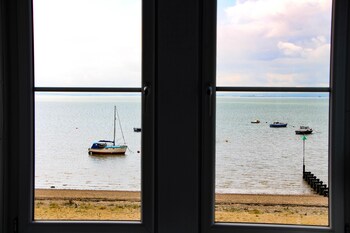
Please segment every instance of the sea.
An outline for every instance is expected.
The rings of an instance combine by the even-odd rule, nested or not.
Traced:
[[[302,167],[304,158],[306,170],[312,172],[325,183],[328,183],[329,98],[313,96],[309,97],[293,96],[223,96],[217,96],[216,122],[215,189],[216,193],[275,194],[309,194],[314,193],[302,178]],[[35,95],[35,188],[51,189],[116,190],[126,190],[139,191],[141,186],[141,134],[133,131],[133,127],[141,127],[141,98],[137,95],[70,94],[60,93],[49,94],[40,92]],[[114,105],[117,108],[122,129],[117,121],[117,134],[116,141],[120,143],[126,142],[129,148],[124,156],[117,155],[99,156],[87,154],[92,143],[102,139],[113,140]],[[301,126],[309,126],[315,131],[304,140],[294,132]],[[269,124],[276,121],[288,123],[287,128],[270,128]],[[255,120],[260,120],[260,124],[251,124]]]

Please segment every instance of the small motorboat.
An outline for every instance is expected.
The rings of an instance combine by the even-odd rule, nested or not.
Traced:
[[[256,121],[252,121],[250,122],[256,124],[260,123],[260,120],[254,120]]]
[[[297,130],[295,130],[295,132],[297,135],[312,134],[313,131],[311,127],[310,129],[308,126],[299,126],[301,127]]]
[[[273,128],[280,128],[287,127],[287,123],[277,122],[272,122],[274,123],[270,124],[270,127]]]
[[[133,128],[134,132],[141,132],[141,128],[137,128],[135,127]]]

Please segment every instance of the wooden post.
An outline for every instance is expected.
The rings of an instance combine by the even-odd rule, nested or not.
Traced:
[[[303,176],[304,178],[305,170],[305,141],[307,138],[304,134],[301,139],[302,139],[303,143]]]
[[[303,140],[303,175],[305,172],[305,140]]]

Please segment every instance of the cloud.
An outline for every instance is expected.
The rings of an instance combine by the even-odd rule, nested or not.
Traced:
[[[284,54],[287,56],[302,56],[304,51],[304,49],[303,48],[292,43],[286,42],[278,42],[278,48],[283,51],[283,55]]]
[[[233,5],[218,13],[217,42],[217,64],[218,82],[222,85],[229,85],[228,77],[232,74],[240,73],[241,82],[234,82],[238,85],[256,86],[261,85],[273,85],[277,83],[284,86],[328,86],[329,79],[331,9],[331,0],[305,0],[301,1],[291,0],[239,0]],[[245,82],[249,76],[250,83]],[[218,80],[225,76],[225,80]],[[285,81],[281,81],[284,77]]]
[[[217,39],[217,84],[223,86],[227,85],[260,86],[272,85],[313,86],[329,86],[330,27],[331,0],[237,0],[234,4],[218,12]],[[35,64],[35,86],[141,86],[141,0],[60,0],[34,0],[34,42]]]
[[[256,32],[263,32],[263,35],[267,37],[286,37],[305,36],[317,33],[325,34],[329,34],[329,30],[324,23],[329,23],[330,19],[331,0],[305,0],[301,1],[295,0],[248,0],[246,1],[238,1],[234,6],[226,8],[225,13],[228,20],[224,23],[229,23],[242,30],[252,30]]]

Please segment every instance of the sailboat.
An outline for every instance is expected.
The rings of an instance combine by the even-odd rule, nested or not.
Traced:
[[[114,154],[125,155],[125,153],[128,147],[127,147],[122,129],[118,112],[116,106],[114,106],[114,136],[113,141],[107,140],[100,140],[92,144],[91,148],[88,149],[89,154],[102,154],[100,155],[107,154]],[[115,141],[116,135],[116,121],[118,115],[118,120],[121,131],[121,132],[123,139],[123,144],[116,145]]]

